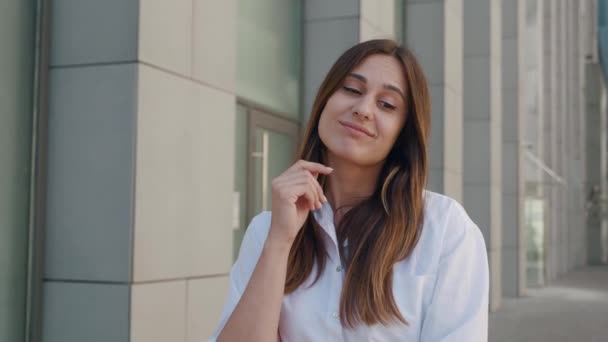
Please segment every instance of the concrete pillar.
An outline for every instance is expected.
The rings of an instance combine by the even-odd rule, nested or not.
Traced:
[[[566,268],[566,272],[573,268],[576,251],[577,239],[578,235],[576,230],[581,231],[577,227],[577,215],[578,197],[582,178],[578,174],[578,170],[579,166],[573,164],[577,158],[576,146],[578,117],[579,113],[575,108],[575,104],[577,100],[577,95],[575,90],[576,82],[574,40],[574,19],[575,14],[578,10],[578,2],[566,2],[566,81],[564,85],[566,90],[568,104],[566,108],[565,125],[565,162],[566,174],[568,181],[568,194],[565,199],[565,211],[566,225],[565,229],[567,233],[566,247],[567,253]]]
[[[578,132],[577,137],[577,149],[579,164],[579,174],[582,180],[579,185],[579,200],[577,210],[578,211],[577,218],[578,226],[585,226],[585,202],[586,194],[585,190],[586,176],[586,166],[587,160],[585,152],[586,133],[585,94],[584,90],[586,57],[585,48],[583,43],[588,33],[586,30],[586,11],[585,7],[589,7],[589,2],[580,2],[576,17],[576,21],[575,44],[574,48],[576,60],[576,76],[577,85],[575,91],[577,98],[575,106],[578,121],[577,128]],[[575,259],[575,267],[586,265],[586,252],[587,248],[586,241],[586,231],[578,229],[578,236],[577,251]]]
[[[585,191],[585,161],[584,144],[581,138],[584,136],[584,112],[581,107],[581,66],[584,62],[581,46],[581,24],[580,19],[582,2],[568,2],[568,80],[567,84],[568,90],[568,96],[570,100],[567,128],[568,148],[567,161],[570,189],[568,196],[568,208],[567,212],[568,218],[568,271],[585,263],[586,242],[584,230],[579,228],[585,226],[584,213]]]
[[[48,184],[42,341],[200,341],[210,335],[218,319],[229,284],[227,274],[232,262],[232,236],[231,225],[233,181],[237,5],[236,0],[216,2],[180,0],[79,1],[58,0],[52,2],[52,26],[48,158]]]
[[[590,62],[587,66],[586,77],[587,81],[586,86],[586,156],[587,164],[586,173],[585,200],[586,208],[587,262],[592,265],[608,262],[605,250],[602,243],[605,238],[602,233],[606,228],[606,220],[601,213],[606,210],[605,197],[606,184],[607,124],[605,106],[606,89],[600,64]]]
[[[559,176],[555,171],[557,148],[556,149],[557,126],[557,122],[560,95],[558,91],[557,82],[558,56],[558,1],[545,1],[545,17],[549,23],[548,32],[550,42],[545,61],[548,62],[547,74],[548,78],[547,89],[549,93],[547,97],[548,102],[545,108],[544,125],[544,163],[548,169],[552,170],[553,174],[545,172],[544,179],[546,204],[545,235],[546,242],[545,246],[546,260],[546,281],[554,279],[558,273],[558,245],[559,231],[556,224],[557,218],[556,214],[557,210],[556,205],[558,188],[561,184],[555,176]]]
[[[559,60],[557,73],[558,79],[557,83],[559,95],[558,117],[556,121],[557,125],[557,154],[555,171],[565,179],[565,184],[558,188],[557,199],[557,215],[556,226],[559,231],[558,251],[559,271],[558,275],[566,274],[568,267],[568,217],[567,213],[568,207],[568,194],[571,186],[568,182],[567,147],[567,123],[569,111],[568,107],[570,101],[567,83],[569,82],[568,77],[568,38],[567,31],[568,25],[567,21],[568,15],[568,0],[559,0],[559,38],[558,60]]]
[[[526,103],[525,99],[525,32],[525,2],[521,0],[517,1],[508,1],[502,0],[502,7],[502,135],[502,267],[502,290],[504,296],[517,297],[525,294],[526,282],[526,255],[524,211],[525,189],[525,181],[523,172],[524,160],[524,132]]]
[[[502,42],[500,0],[468,0],[464,3],[463,14],[463,51],[464,55],[463,82],[463,110],[464,114],[463,135],[463,203],[484,234],[487,245],[490,263],[491,286],[490,293],[490,306],[493,311],[500,306],[502,292],[501,288],[502,222],[501,210],[502,188],[501,166],[502,138],[502,115],[501,46]]]
[[[405,41],[415,52],[425,71],[429,82],[432,104],[432,126],[431,139],[429,147],[430,168],[428,189],[449,195],[457,200],[462,202],[462,113],[463,65],[462,54],[463,24],[463,5],[461,0],[419,1],[407,0],[406,4],[405,15],[406,30]]]
[[[398,7],[397,4],[402,0],[360,0],[359,34],[359,41],[364,41],[377,38],[391,38],[396,39],[395,33],[397,29],[403,29],[402,23],[396,21],[396,16],[392,14],[396,11],[403,11],[403,7]]]

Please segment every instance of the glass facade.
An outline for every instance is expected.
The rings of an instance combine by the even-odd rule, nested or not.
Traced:
[[[598,46],[600,53],[600,64],[602,65],[602,69],[604,73],[604,77],[607,78],[608,72],[608,0],[598,0],[597,4],[598,6],[598,25],[597,29],[598,39]]]
[[[527,248],[526,278],[528,287],[536,287],[544,285],[544,270],[545,266],[544,259],[544,246],[545,242],[544,229],[544,202],[542,198],[534,198],[528,195],[525,200],[525,220]]]
[[[235,186],[233,203],[234,253],[235,259],[246,227],[254,215],[265,210],[270,210],[271,202],[271,181],[285,170],[294,160],[299,135],[301,70],[302,2],[298,0],[279,1],[275,0],[264,0],[253,3],[249,1],[239,1],[238,7],[237,70],[237,95],[239,99],[236,116]]]
[[[239,97],[252,101],[282,115],[298,120],[299,116],[299,95],[300,91],[302,6],[301,1],[295,0],[282,1],[278,0],[248,1],[243,0],[238,2],[237,93]]]

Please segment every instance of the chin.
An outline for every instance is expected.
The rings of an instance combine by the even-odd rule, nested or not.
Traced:
[[[371,152],[356,146],[352,146],[351,144],[340,144],[338,145],[331,146],[326,145],[329,153],[335,157],[348,163],[360,166],[369,166],[377,164],[380,160],[376,160]]]

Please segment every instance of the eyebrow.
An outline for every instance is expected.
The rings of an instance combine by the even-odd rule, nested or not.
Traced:
[[[394,85],[385,83],[383,86],[386,89],[391,90],[396,92],[401,96],[404,101],[407,99],[401,89]],[[350,73],[348,76],[352,77],[361,81],[365,83],[367,83],[367,79],[362,75],[355,73]]]

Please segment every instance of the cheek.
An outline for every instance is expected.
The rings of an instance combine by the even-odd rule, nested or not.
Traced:
[[[404,124],[401,119],[391,118],[386,120],[379,120],[378,125],[378,129],[380,132],[384,142],[392,146],[398,137],[400,132],[402,129]]]
[[[332,125],[338,115],[340,114],[339,101],[336,97],[336,95],[329,98],[320,116],[318,127],[319,134],[322,140],[329,137]]]
[[[327,133],[328,123],[328,117],[326,114],[325,109],[321,114],[319,119],[318,126],[319,135],[320,135],[322,139],[324,134],[325,135]]]

